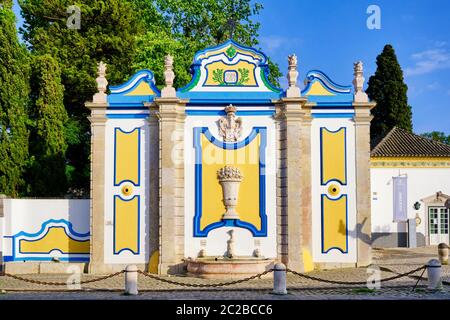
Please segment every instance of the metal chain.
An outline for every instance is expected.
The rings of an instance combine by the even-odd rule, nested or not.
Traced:
[[[350,281],[348,282],[344,281],[340,281],[325,279],[320,278],[304,274],[305,273],[300,273],[293,270],[287,268],[285,272],[289,272],[297,276],[312,280],[318,281],[326,283],[336,284],[357,285],[363,285],[367,283],[367,281]],[[399,278],[406,277],[414,273],[426,268],[426,266],[422,266],[418,268],[410,271],[406,273],[383,279],[380,280],[380,282],[385,282],[394,280]]]
[[[170,284],[178,285],[180,286],[200,288],[211,288],[222,287],[245,282],[255,279],[274,271],[273,269],[269,269],[269,270],[263,272],[246,278],[228,282],[225,282],[213,284],[192,284],[174,281],[172,280],[162,278],[149,273],[138,270],[138,273],[142,274],[144,276],[163,282]]]
[[[3,275],[14,279],[26,282],[40,285],[59,286],[67,285],[67,282],[54,282],[40,281],[32,279],[28,279],[23,277],[7,273],[4,273]],[[126,271],[122,270],[121,271],[105,276],[87,280],[81,281],[76,284],[84,284],[91,283],[104,280],[110,278],[114,277],[121,274],[125,272]]]
[[[224,282],[213,284],[190,284],[167,279],[139,270],[137,272],[142,275],[158,281],[164,282],[170,284],[188,287],[201,288],[212,288],[223,287],[246,282],[258,278],[276,270],[270,269],[263,272],[246,278],[228,282]],[[333,284],[356,285],[363,285],[367,283],[366,281],[341,281],[325,279],[316,277],[302,273],[297,272],[288,268],[285,271],[300,277],[316,281]],[[40,281],[26,278],[8,273],[4,273],[3,275],[18,280],[30,283],[41,285],[58,286],[67,285],[67,282],[54,282]],[[422,266],[408,272],[380,280],[380,282],[385,282],[394,280],[400,278],[409,276],[421,270],[425,270],[427,266]],[[105,276],[82,281],[78,284],[85,284],[105,280],[119,275],[126,272],[124,269],[115,273]],[[442,281],[446,285],[450,284],[447,281]]]

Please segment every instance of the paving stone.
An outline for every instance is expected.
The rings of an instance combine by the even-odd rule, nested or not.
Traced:
[[[140,294],[135,297],[123,296],[124,280],[124,274],[96,282],[81,285],[81,289],[74,291],[70,291],[67,286],[42,285],[22,281],[8,277],[0,277],[0,290],[6,290],[5,294],[0,294],[0,300],[7,299],[192,299],[259,299],[263,300],[294,299],[450,299],[450,286],[445,284],[439,292],[433,292],[426,289],[426,280],[422,279],[418,284],[416,291],[412,291],[418,278],[406,277],[383,283],[379,290],[370,290],[364,285],[340,285],[307,279],[289,273],[287,277],[288,295],[280,296],[270,294],[273,285],[272,277],[257,279],[246,282],[218,288],[204,288],[200,289],[166,283],[139,274],[139,286]],[[437,247],[410,249],[374,249],[374,265],[381,268],[381,279],[410,271],[425,264],[429,260],[436,257]],[[348,268],[311,272],[307,275],[325,279],[347,282],[361,281],[365,283],[370,275],[366,268]],[[69,278],[70,274],[29,274],[20,276],[31,280],[66,283]],[[212,280],[200,279],[183,276],[161,276],[162,279],[188,284],[215,284],[229,281],[225,280]],[[450,281],[450,266],[443,266],[443,281]],[[82,274],[81,281],[99,278],[95,275]],[[420,276],[421,272],[417,271],[414,276]],[[385,268],[394,271],[388,273]]]

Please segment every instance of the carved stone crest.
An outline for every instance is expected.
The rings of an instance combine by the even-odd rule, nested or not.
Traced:
[[[236,108],[231,104],[225,108],[226,116],[222,117],[219,121],[219,134],[225,142],[235,142],[240,138],[242,129],[242,120],[243,119],[236,117]]]

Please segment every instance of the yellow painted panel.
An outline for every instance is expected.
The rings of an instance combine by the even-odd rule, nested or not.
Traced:
[[[53,250],[57,249],[64,253],[79,253],[88,254],[90,251],[89,244],[89,240],[79,241],[70,238],[67,234],[64,227],[50,227],[48,232],[42,239],[34,241],[26,240],[19,240],[20,253],[48,253]]]
[[[115,184],[117,185],[126,180],[133,182],[134,184],[138,184],[139,178],[139,138],[140,130],[136,128],[132,132],[128,133],[123,132],[119,129],[115,129],[116,131],[116,137],[115,142],[116,146],[115,155]]]
[[[346,140],[345,132],[345,128],[342,128],[336,132],[331,132],[324,128],[321,129],[322,141],[321,149],[322,153],[322,184],[326,184],[329,180],[337,180],[346,185],[346,171],[345,138]]]
[[[303,254],[302,256],[303,260],[304,272],[309,272],[314,270],[314,266],[313,259],[311,253],[307,248],[303,248],[302,252]]]
[[[307,94],[306,95],[328,96],[334,96],[335,94],[327,90],[319,81],[316,81],[312,83],[310,88]]]
[[[241,60],[237,64],[233,65],[228,65],[221,61],[214,62],[208,65],[207,64],[208,75],[205,84],[208,85],[219,85],[219,83],[213,79],[214,73],[216,70],[221,69],[223,72],[231,70],[238,72],[238,82],[241,78],[241,74],[239,73],[239,69],[244,69],[248,71],[248,80],[241,85],[248,86],[253,86],[257,85],[254,73],[255,67],[256,66],[246,61]]]
[[[135,89],[134,87],[134,90],[124,95],[126,96],[130,96],[149,95],[154,95],[154,92],[148,83],[144,81],[141,81]]]
[[[346,194],[337,200],[332,200],[322,194],[322,220],[323,226],[322,224],[323,236],[322,251],[326,252],[332,248],[339,248],[343,252],[347,252],[347,223],[346,219],[347,213],[347,198]]]
[[[115,241],[114,252],[117,253],[124,249],[129,249],[134,253],[138,253],[139,221],[139,198],[135,197],[128,201],[124,200],[117,196],[115,198],[115,213],[114,229]]]
[[[154,274],[158,274],[159,256],[159,250],[156,250],[151,256],[149,261],[148,268],[148,272]]]
[[[217,178],[217,171],[226,165],[230,165],[239,168],[244,177],[240,185],[238,197],[238,204],[236,210],[242,220],[253,224],[257,229],[261,229],[261,220],[259,214],[259,156],[260,134],[254,140],[246,146],[237,150],[225,150],[214,145],[203,135],[201,139],[202,147],[202,216],[200,224],[202,229],[211,223],[220,221],[225,209],[222,200],[222,190]]]

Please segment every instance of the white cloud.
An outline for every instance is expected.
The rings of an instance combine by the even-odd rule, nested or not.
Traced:
[[[410,76],[419,75],[430,73],[439,70],[450,68],[450,53],[447,48],[444,48],[445,44],[444,42],[440,42],[438,48],[431,49],[416,53],[411,55],[411,59],[415,61],[414,66],[406,68],[405,72],[406,76]]]
[[[301,42],[300,39],[296,38],[290,38],[282,36],[272,35],[270,36],[264,36],[260,37],[260,44],[264,52],[270,55],[276,53],[277,50],[283,47],[297,45]]]
[[[437,81],[434,81],[434,82],[427,84],[426,87],[428,90],[437,90],[441,88],[440,82],[439,84]]]

